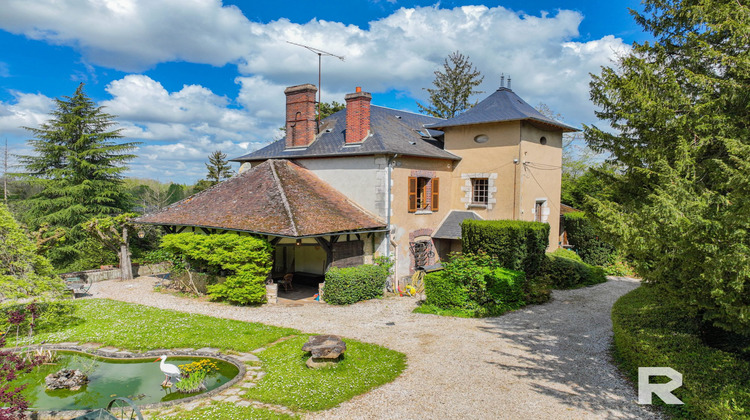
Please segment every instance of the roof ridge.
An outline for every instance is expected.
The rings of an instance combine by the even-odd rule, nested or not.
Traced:
[[[272,159],[268,159],[271,169],[272,176],[273,176],[280,194],[283,204],[289,217],[290,222],[294,236],[299,236],[297,227],[292,213],[291,208],[283,188],[279,177],[276,171],[275,164],[278,160]]]

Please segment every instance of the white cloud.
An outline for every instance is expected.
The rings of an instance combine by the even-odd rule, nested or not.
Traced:
[[[186,85],[178,91],[168,92],[159,82],[135,73],[110,83],[107,88],[113,99],[102,104],[119,117],[126,135],[149,142],[140,151],[161,158],[148,161],[153,165],[170,160],[203,161],[215,143],[227,142],[228,149],[240,151],[239,145],[253,149],[256,142],[278,137],[278,127],[283,126],[285,86],[317,81],[317,56],[304,48],[285,43],[289,40],[346,56],[343,62],[331,57],[323,57],[323,101],[338,100],[358,86],[373,93],[373,104],[378,104],[378,93],[392,91],[421,100],[427,99],[423,88],[431,86],[434,71],[441,68],[444,58],[452,51],[461,50],[485,76],[484,97],[498,87],[501,72],[513,78],[513,89],[533,106],[543,101],[573,124],[595,121],[588,93],[589,73],[597,73],[619,53],[630,48],[613,35],[584,42],[576,41],[583,16],[577,12],[564,10],[532,16],[501,7],[469,6],[446,9],[436,6],[399,9],[387,17],[370,22],[367,28],[319,19],[300,24],[281,19],[265,23],[249,21],[236,6],[223,6],[220,0],[77,0],[4,0],[0,28],[47,42],[71,46],[83,53],[84,61],[125,71],[143,70],[161,62],[184,61],[221,66],[231,62],[238,66],[240,91],[236,99],[217,95],[204,86]],[[0,103],[0,127],[19,120],[18,110],[9,118],[9,105]]]
[[[0,101],[0,132],[13,135],[26,135],[29,133],[22,127],[36,127],[48,119],[48,115],[53,106],[53,100],[45,95],[39,94],[31,94],[14,91],[11,91],[14,101],[4,102]]]

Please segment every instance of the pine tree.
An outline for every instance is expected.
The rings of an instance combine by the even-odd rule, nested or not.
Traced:
[[[654,43],[635,44],[633,50],[619,60],[617,68],[605,68],[591,82],[591,98],[602,110],[596,114],[618,131],[610,134],[594,126],[586,127],[585,134],[590,146],[597,151],[608,152],[624,169],[623,176],[616,178],[617,200],[590,200],[600,224],[609,231],[635,260],[638,272],[666,296],[678,300],[708,323],[750,336],[750,238],[747,234],[750,229],[750,113],[748,109],[750,94],[750,10],[742,2],[714,0],[645,0],[643,14],[634,13],[636,21],[655,36]]]
[[[51,114],[51,119],[36,128],[24,127],[34,134],[35,138],[27,141],[34,151],[34,155],[18,156],[26,171],[22,176],[41,187],[41,192],[28,199],[25,220],[32,230],[46,224],[52,229],[61,227],[67,230],[66,241],[55,246],[47,253],[56,268],[92,268],[84,266],[102,258],[97,249],[87,240],[80,224],[92,217],[117,214],[127,211],[131,204],[122,184],[123,172],[128,168],[124,165],[136,156],[128,153],[135,149],[138,143],[115,143],[121,137],[119,129],[112,129],[115,124],[113,116],[104,112],[85,94],[82,83],[76,90],[73,96],[55,100],[56,108]]]
[[[233,173],[229,164],[226,159],[227,155],[218,150],[208,156],[209,161],[206,165],[208,171],[207,180],[213,185],[231,177]]]
[[[426,88],[430,96],[428,106],[417,102],[420,112],[439,118],[451,118],[474,106],[469,100],[470,96],[484,92],[473,90],[482,83],[483,77],[470,61],[468,57],[457,51],[450,54],[445,60],[443,66],[443,71],[435,71],[434,88]]]

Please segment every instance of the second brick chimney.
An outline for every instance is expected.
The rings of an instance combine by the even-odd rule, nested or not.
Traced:
[[[316,117],[315,96],[317,92],[317,88],[310,83],[286,88],[284,92],[286,96],[286,148],[297,147],[305,147],[312,143],[315,138],[316,132]]]
[[[346,106],[346,130],[345,141],[347,144],[352,143],[358,143],[363,141],[369,135],[370,129],[370,102],[372,97],[370,93],[362,92],[360,87],[357,87],[355,93],[350,93],[345,96]]]

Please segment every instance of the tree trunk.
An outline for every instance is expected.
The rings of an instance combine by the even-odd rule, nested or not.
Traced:
[[[132,268],[129,251],[128,243],[127,228],[123,227],[122,239],[119,258],[120,262],[121,274],[121,280],[133,280]]]

